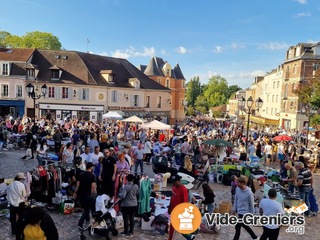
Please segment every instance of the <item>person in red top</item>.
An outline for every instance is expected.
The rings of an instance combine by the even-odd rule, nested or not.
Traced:
[[[165,140],[165,135],[162,131],[159,136],[159,140],[160,142],[164,142]]]
[[[170,200],[170,204],[168,208],[168,214],[171,214],[172,210],[179,204],[188,202],[188,191],[186,188],[180,181],[182,177],[178,175],[176,175],[172,177],[172,185],[173,183],[172,190],[172,195]],[[170,225],[169,236],[168,240],[172,240],[173,239],[174,229],[171,223]]]

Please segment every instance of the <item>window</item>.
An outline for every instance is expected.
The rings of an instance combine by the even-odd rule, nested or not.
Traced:
[[[2,75],[9,75],[9,64],[7,63],[3,63],[2,66]]]
[[[181,106],[184,106],[184,99],[181,99]]]
[[[166,85],[165,85],[168,89],[170,86],[170,79],[166,79]]]
[[[278,95],[276,95],[276,102],[278,102]]]
[[[160,95],[157,99],[157,108],[161,108],[161,97]]]
[[[67,87],[62,87],[62,99],[68,99],[69,97],[69,92]]]
[[[287,98],[288,96],[288,84],[285,84],[284,94],[284,98]]]
[[[265,91],[267,91],[267,89],[268,85],[266,83],[265,85]]]
[[[35,69],[27,69],[27,76],[29,77],[33,77],[34,79],[35,75]]]
[[[273,82],[273,89],[275,89],[275,83],[277,82]]]
[[[51,79],[59,79],[59,70],[54,69],[52,70],[51,71]]]
[[[266,114],[268,114],[268,106],[266,109]]]
[[[273,115],[273,108],[271,108],[271,115]]]
[[[272,95],[272,102],[274,102],[274,95]]]
[[[83,88],[81,92],[81,100],[87,101],[88,99],[89,101],[89,89],[87,88]]]
[[[22,85],[17,85],[16,88],[16,97],[22,97]]]
[[[1,96],[4,97],[8,97],[9,88],[7,84],[3,84],[2,86],[1,84]]]
[[[134,96],[133,101],[134,99],[133,105],[134,107],[138,107],[138,105],[139,95],[134,95],[133,98]]]
[[[277,83],[277,87],[278,89],[280,85],[280,81],[278,81]]]
[[[286,102],[284,102],[283,105],[283,110],[281,111],[285,112],[286,110]]]
[[[269,95],[267,95],[267,102],[269,102]]]
[[[185,88],[185,81],[182,81],[182,87]]]
[[[117,101],[117,91],[116,90],[112,90],[111,93],[111,102],[116,103]]]
[[[55,98],[55,87],[48,87],[48,98]]]
[[[293,72],[296,73],[297,73],[297,64],[294,64]]]
[[[146,96],[146,108],[150,108],[150,96]]]

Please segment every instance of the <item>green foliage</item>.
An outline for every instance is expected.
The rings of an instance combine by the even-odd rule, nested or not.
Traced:
[[[320,115],[315,115],[311,117],[310,120],[310,126],[313,127],[319,124],[320,124]]]
[[[235,85],[228,86],[227,80],[219,75],[215,75],[210,78],[207,84],[201,84],[199,77],[195,77],[190,80],[187,84],[186,96],[186,100],[188,103],[188,107],[190,107],[194,110],[195,109],[200,112],[204,113],[208,112],[210,108],[221,105],[226,104],[229,98],[235,93],[241,89],[239,86]],[[192,115],[192,111],[188,108],[187,114]]]
[[[27,33],[23,36],[12,35],[8,32],[2,31],[0,33],[0,47],[9,48],[34,48],[43,49],[56,50],[60,50],[62,46],[58,38],[52,34],[51,33],[36,31]]]
[[[213,117],[218,118],[224,117],[224,113],[220,111],[213,111],[212,113]]]
[[[199,77],[194,77],[194,78],[190,80],[187,84],[186,99],[188,106],[195,106],[195,103],[197,98],[201,93],[201,86]]]
[[[188,106],[190,107],[187,107],[186,114],[187,116],[191,116],[195,115],[195,112],[193,107],[192,106]]]

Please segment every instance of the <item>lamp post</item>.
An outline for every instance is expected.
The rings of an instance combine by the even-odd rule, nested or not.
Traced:
[[[246,101],[244,97],[240,97],[238,101],[240,109],[241,110],[248,114],[247,122],[246,137],[246,150],[248,147],[249,129],[250,118],[251,114],[253,114],[255,109],[252,109],[254,100],[253,102],[252,96],[250,96]],[[256,109],[260,109],[262,106],[263,102],[261,98],[259,97],[255,102],[255,107]],[[245,105],[247,105],[247,108],[245,108]]]
[[[26,86],[26,91],[29,97],[33,99],[34,105],[33,104],[34,112],[33,121],[35,125],[36,109],[36,100],[40,99],[41,97],[45,97],[45,96],[47,93],[47,87],[45,83],[41,88],[41,94],[36,94],[35,89],[33,84],[29,83]]]
[[[310,122],[311,116],[315,114],[318,110],[317,107],[313,106],[309,103],[307,103],[303,105],[302,110],[308,118],[307,128],[306,139],[306,148],[308,148],[309,138],[309,134]]]

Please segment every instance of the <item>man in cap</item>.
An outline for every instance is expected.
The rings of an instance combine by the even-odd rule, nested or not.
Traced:
[[[14,180],[9,186],[7,190],[7,200],[9,201],[10,205],[10,218],[12,235],[16,234],[16,239],[20,239],[22,233],[22,229],[20,229],[22,226],[22,215],[24,210],[25,204],[27,197],[26,189],[24,183],[25,177],[24,173],[20,172],[18,172]]]
[[[168,214],[172,214],[171,213],[176,206],[182,203],[184,203],[188,202],[189,198],[187,189],[180,181],[182,177],[179,175],[174,175],[176,176],[172,176],[172,182],[173,186],[172,187],[172,197],[171,195],[170,203],[168,209]],[[169,236],[168,240],[172,240],[173,239],[174,229],[171,223],[170,225]]]

